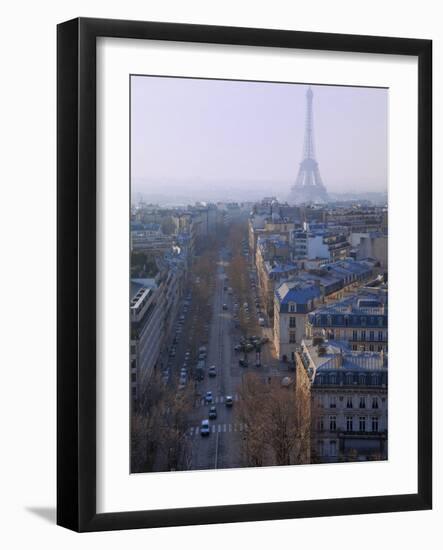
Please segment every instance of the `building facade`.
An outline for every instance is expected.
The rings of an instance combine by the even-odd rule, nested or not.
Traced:
[[[311,444],[312,456],[319,462],[330,462],[356,460],[382,460],[387,458],[387,395],[388,377],[387,356],[382,352],[351,352],[324,342],[305,340],[296,360],[304,365],[311,378],[311,394],[312,440]]]
[[[306,334],[310,338],[323,337],[330,341],[335,340],[347,342],[352,351],[388,352],[388,314],[387,291],[383,290],[372,292],[362,289],[361,291],[337,302],[326,305],[309,314],[307,318]]]
[[[130,319],[131,327],[130,350],[131,388],[133,402],[140,402],[143,398],[150,379],[159,363],[164,333],[164,302],[163,287],[160,276],[153,279],[131,279]]]
[[[296,351],[306,334],[305,327],[308,313],[314,310],[322,299],[320,288],[316,285],[295,281],[289,281],[281,284],[275,292],[274,305],[274,319],[273,336],[275,349],[278,357],[282,360],[294,360]]]

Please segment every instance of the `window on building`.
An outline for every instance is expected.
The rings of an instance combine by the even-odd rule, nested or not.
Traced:
[[[330,396],[329,403],[329,407],[332,408],[336,408],[336,397],[334,396]]]
[[[366,431],[366,417],[359,417],[359,431],[363,431],[362,432]]]
[[[337,444],[335,440],[332,441],[331,440],[329,444],[330,448],[330,456],[332,457],[336,457],[337,455]]]
[[[319,440],[318,443],[318,455],[321,457],[325,456],[324,455],[324,442],[323,440]]]
[[[334,385],[335,384],[337,383],[337,379],[335,374],[331,374],[329,378],[330,379],[330,383]]]
[[[377,347],[377,351],[380,352],[383,350],[383,346],[379,345]]]
[[[346,408],[353,408],[353,401],[351,396],[348,396],[346,402]]]
[[[346,376],[346,383],[347,385],[351,385],[353,381],[353,377],[352,373],[347,373]]]
[[[352,346],[352,350],[355,351],[357,350],[357,345],[353,344]]]
[[[369,337],[370,341],[374,341],[374,331],[371,330],[369,333]]]
[[[296,311],[295,306],[295,304],[290,304],[289,306],[289,310],[290,312],[294,312]]]
[[[374,346],[375,345],[371,344],[369,346],[369,351],[374,351]]]
[[[353,431],[353,417],[351,416],[346,416],[346,430],[349,431]]]
[[[378,409],[379,407],[378,399],[377,397],[373,397],[372,402],[372,408],[374,409]]]
[[[366,339],[366,332],[367,331],[363,330],[361,332],[361,338],[360,336],[361,341],[365,341]]]
[[[337,426],[336,425],[336,417],[335,415],[331,415],[329,418],[329,430],[331,431],[335,431]]]
[[[294,331],[290,331],[289,336],[289,343],[293,344],[296,343],[296,333]]]
[[[318,419],[318,429],[319,431],[323,431],[324,429],[324,417],[322,416],[321,415]]]
[[[296,318],[292,316],[292,317],[289,318],[289,324],[290,328],[295,328],[296,326]]]
[[[364,374],[360,374],[359,377],[359,384],[364,385],[366,384],[366,376]]]
[[[372,386],[373,385],[375,386],[379,384],[379,376],[377,374],[373,374],[371,377]]]
[[[378,417],[372,417],[371,424],[371,428],[373,432],[378,432],[379,428],[379,421]]]
[[[353,340],[357,340],[357,331],[355,330],[353,330],[352,334],[352,338]]]
[[[383,339],[383,331],[378,331],[378,339],[379,341],[383,341],[384,337]]]
[[[365,396],[361,396],[360,398],[359,407],[362,408],[366,408],[366,398]]]
[[[131,380],[132,382],[136,382],[136,373],[134,372],[132,373],[131,374]]]

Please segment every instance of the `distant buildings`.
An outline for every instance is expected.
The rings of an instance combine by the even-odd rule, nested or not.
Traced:
[[[350,244],[344,233],[323,227],[317,227],[306,224],[304,230],[300,229],[296,230],[291,233],[290,241],[293,247],[294,258],[299,259],[324,259],[328,261],[333,261],[342,260],[349,256]]]
[[[372,258],[378,262],[381,269],[383,270],[387,270],[388,256],[388,234],[378,231],[367,233],[359,233],[353,232],[350,236],[350,244],[355,250],[355,255],[356,259]]]

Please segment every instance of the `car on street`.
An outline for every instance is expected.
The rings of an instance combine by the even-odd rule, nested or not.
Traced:
[[[243,346],[240,344],[238,344],[234,346],[234,350],[237,352],[240,352],[242,350]]]
[[[207,404],[212,403],[213,399],[212,391],[207,391],[205,395],[205,401]]]
[[[216,419],[217,417],[217,411],[215,406],[211,406],[209,410],[209,419]]]
[[[258,321],[260,326],[264,326],[265,324],[265,319],[263,317],[259,317]]]
[[[227,304],[223,304],[222,308],[223,310],[227,310],[228,308]]]
[[[244,367],[248,367],[248,361],[244,360],[245,359],[240,359],[239,362],[239,366]]]
[[[225,399],[225,405],[228,407],[232,407],[233,405],[233,397],[231,395],[227,395]]]
[[[210,433],[209,420],[207,419],[201,421],[200,430],[200,434],[203,436],[209,436]]]
[[[208,372],[209,376],[211,377],[215,377],[217,373],[216,372],[216,367],[217,366],[213,365],[209,367]]]
[[[175,357],[176,353],[176,348],[174,347],[172,348],[171,349],[169,355],[171,357]]]

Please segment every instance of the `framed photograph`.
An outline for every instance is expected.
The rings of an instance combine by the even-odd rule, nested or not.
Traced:
[[[58,25],[58,433],[58,524],[76,532],[430,509],[432,505],[432,252],[432,43],[428,40],[81,18]]]

